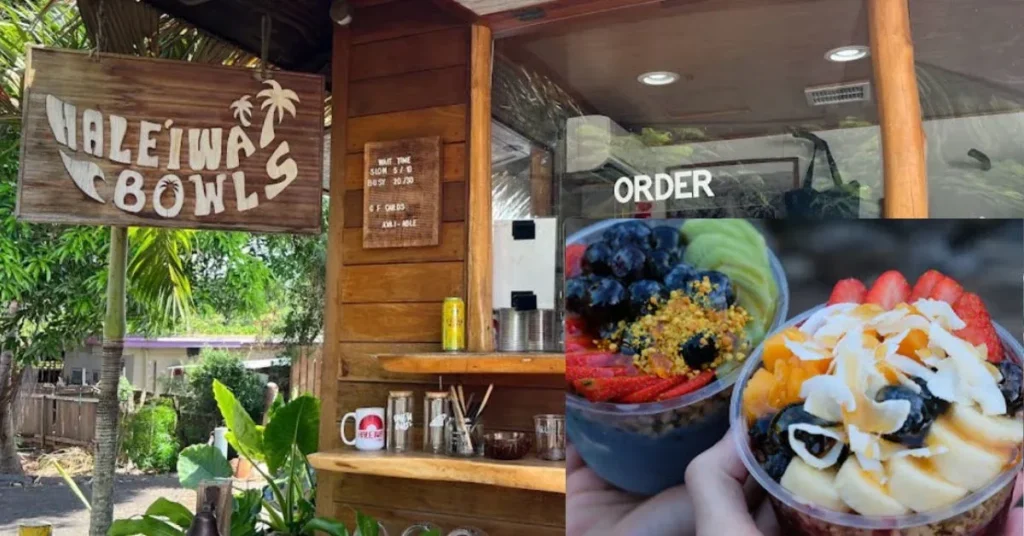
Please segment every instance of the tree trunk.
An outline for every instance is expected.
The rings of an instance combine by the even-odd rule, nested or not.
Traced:
[[[9,474],[24,475],[23,469],[17,451],[16,437],[17,433],[15,409],[15,403],[21,382],[21,371],[17,369],[12,353],[0,350],[0,474]]]
[[[125,322],[127,246],[127,228],[112,226],[108,272],[106,314],[104,322],[103,347],[104,357],[99,386],[100,391],[97,412],[97,445],[95,451],[92,492],[92,509],[90,523],[90,536],[105,536],[113,520],[113,486],[117,455],[119,412],[120,406],[117,394],[117,388],[123,365],[123,348],[125,332]]]

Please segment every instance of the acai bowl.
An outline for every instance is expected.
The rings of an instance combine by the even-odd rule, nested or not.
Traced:
[[[1019,339],[992,321],[981,298],[935,270],[925,273],[913,288],[897,271],[881,275],[870,290],[853,278],[837,283],[828,302],[796,317],[768,337],[746,362],[732,397],[730,417],[739,454],[750,473],[767,491],[783,534],[803,535],[865,536],[879,534],[924,536],[1001,534],[1016,477],[1020,472],[1024,423],[1021,366],[1024,350]]]
[[[684,482],[686,468],[692,459],[721,439],[728,429],[729,396],[745,359],[767,333],[775,330],[786,318],[789,296],[785,273],[759,231],[746,220],[607,220],[586,227],[567,239],[566,284],[567,435],[589,468],[611,484],[634,494],[651,495]]]

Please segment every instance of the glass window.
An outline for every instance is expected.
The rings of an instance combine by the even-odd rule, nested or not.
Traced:
[[[1024,0],[934,0],[926,3],[910,2],[910,11],[915,60],[926,142],[930,217],[942,218],[983,217],[994,218],[1018,218],[1024,216],[1024,116],[1024,40],[1020,37],[1024,26]]]
[[[879,217],[882,191],[881,153],[865,9],[861,2],[828,0],[811,3],[753,3],[719,2],[673,3],[619,10],[612,14],[577,19],[497,41],[493,92],[494,116],[527,139],[550,150],[554,159],[556,213],[560,219],[620,217]]]

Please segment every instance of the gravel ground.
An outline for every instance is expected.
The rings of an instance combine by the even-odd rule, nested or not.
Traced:
[[[18,523],[41,522],[51,522],[55,536],[75,536],[88,534],[89,514],[69,487],[59,478],[44,477],[35,485],[30,481],[19,487],[10,481],[0,481],[0,535],[16,535]],[[159,497],[182,503],[192,510],[196,501],[195,492],[181,487],[175,475],[117,475],[115,479],[115,519],[141,514]],[[88,497],[90,490],[85,478],[78,478],[78,484]]]

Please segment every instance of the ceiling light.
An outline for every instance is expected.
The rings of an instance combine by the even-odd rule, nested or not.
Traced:
[[[347,0],[333,0],[330,7],[329,13],[332,20],[340,26],[347,26],[352,20],[350,7]]]
[[[845,46],[829,50],[825,56],[829,61],[838,62],[846,62],[858,60],[867,57],[869,53],[868,47],[864,46]]]
[[[675,73],[666,71],[655,71],[641,74],[638,78],[640,82],[646,85],[656,86],[667,85],[675,82],[679,79],[679,75]]]

